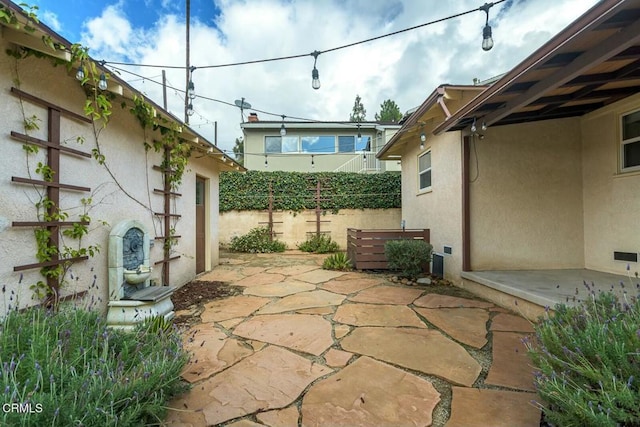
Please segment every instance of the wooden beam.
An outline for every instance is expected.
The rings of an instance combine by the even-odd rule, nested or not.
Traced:
[[[49,56],[57,58],[67,62],[71,61],[72,57],[70,52],[66,50],[53,50],[43,42],[42,38],[34,36],[28,33],[23,32],[7,27],[2,26],[2,37],[12,43],[40,52]]]
[[[599,44],[578,57],[570,64],[560,69],[551,75],[535,84],[524,93],[507,102],[505,108],[493,112],[484,117],[484,120],[489,126],[519,109],[527,105],[536,99],[542,94],[561,86],[575,78],[596,64],[605,61],[637,43],[640,38],[640,20],[636,20],[634,23],[608,38]]]
[[[87,117],[81,115],[53,104],[49,102],[35,96],[29,94],[17,88],[13,87],[11,89],[11,93],[23,99],[27,100],[45,107],[53,109],[59,111],[63,115],[69,118],[88,123],[92,123],[92,120]]]
[[[66,147],[36,138],[20,133],[11,130],[11,135],[14,139],[44,147],[52,148],[71,154],[88,158],[92,158],[92,155],[81,151]]]
[[[81,191],[85,191],[87,192],[92,190],[88,187],[86,187],[64,184],[39,180],[28,179],[19,177],[12,177],[12,182],[29,184],[38,185],[46,187],[58,188],[72,190]]]
[[[87,225],[91,224],[87,221],[70,221],[64,222],[48,221],[13,221],[12,224],[13,227],[30,227],[53,226],[73,226],[76,224],[83,225]]]

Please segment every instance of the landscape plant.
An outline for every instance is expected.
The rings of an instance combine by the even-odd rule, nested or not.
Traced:
[[[401,275],[410,278],[415,278],[422,272],[423,266],[431,260],[432,249],[432,245],[422,240],[406,239],[400,240],[392,240],[385,242],[384,251],[388,264],[389,269],[394,270],[399,270]]]
[[[251,230],[245,235],[232,237],[230,244],[230,250],[237,252],[260,253],[266,253],[281,252],[285,251],[286,247],[285,243],[272,238],[270,231],[267,227],[258,227]]]
[[[57,313],[40,308],[32,308],[21,311],[11,310],[0,325],[0,363],[2,386],[0,406],[16,404],[24,410],[5,410],[0,413],[0,426],[133,426],[161,424],[166,414],[166,403],[173,396],[185,391],[187,386],[179,377],[189,357],[182,347],[180,334],[156,321],[145,322],[131,332],[106,328],[106,321],[97,312],[65,307],[61,307]]]
[[[328,270],[347,271],[352,269],[353,267],[351,260],[348,257],[346,253],[342,252],[338,252],[333,254],[326,258],[323,262],[322,268]]]
[[[574,307],[562,304],[555,306],[555,313],[547,316],[535,326],[536,340],[524,340],[535,369],[535,384],[542,401],[537,403],[543,411],[547,421],[558,426],[640,426],[640,302],[637,297],[628,296],[624,288],[622,301],[612,293],[596,293],[592,285],[585,285],[589,291],[589,298]]]
[[[336,252],[339,250],[339,246],[330,236],[323,234],[314,234],[313,236],[304,242],[300,243],[298,247],[301,251],[322,254]]]

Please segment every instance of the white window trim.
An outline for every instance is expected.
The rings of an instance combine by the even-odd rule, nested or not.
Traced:
[[[430,147],[418,154],[417,159],[417,176],[418,194],[428,193],[432,191],[433,179],[433,174],[431,174],[431,185],[424,188],[420,188],[420,178],[422,174],[428,171],[432,171],[433,161],[433,157],[431,147]],[[431,166],[423,171],[420,171],[420,158],[428,153],[431,153]]]
[[[640,165],[636,166],[628,167],[624,167],[624,146],[631,143],[636,143],[640,141],[640,136],[627,140],[623,140],[624,132],[624,117],[636,113],[640,111],[640,108],[632,111],[626,112],[619,116],[619,127],[620,131],[619,136],[619,142],[618,146],[620,171],[622,173],[636,172],[640,172]]]

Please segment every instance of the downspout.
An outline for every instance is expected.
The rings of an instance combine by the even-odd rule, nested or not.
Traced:
[[[470,144],[471,136],[463,136],[461,141],[462,147],[462,225],[462,271],[471,271],[470,223]]]

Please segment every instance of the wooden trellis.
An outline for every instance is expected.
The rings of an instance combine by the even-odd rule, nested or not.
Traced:
[[[33,144],[47,149],[47,165],[53,173],[50,181],[41,180],[12,176],[12,182],[18,184],[29,184],[46,188],[47,197],[52,203],[47,208],[48,217],[56,217],[59,207],[61,190],[88,192],[92,190],[87,187],[60,183],[61,159],[61,154],[70,155],[87,158],[92,158],[91,154],[66,147],[61,145],[61,116],[74,120],[91,124],[90,119],[55,105],[44,100],[12,87],[10,92],[21,99],[48,109],[48,135],[46,141],[13,131],[10,136],[17,142]],[[54,220],[50,221],[34,221],[24,222],[16,221],[12,222],[12,227],[46,227],[50,235],[50,245],[57,248],[56,253],[51,254],[51,260],[43,262],[14,266],[13,270],[17,272],[31,269],[53,267],[68,263],[72,263],[88,259],[88,256],[61,259],[59,255],[60,249],[60,235],[62,227],[71,227],[77,224],[88,225],[88,222],[78,221],[65,221]],[[58,277],[46,277],[47,284],[53,293],[44,303],[48,305],[54,305],[61,300],[74,298],[86,294],[86,290],[72,294],[64,298],[60,298],[59,291],[61,284]]]
[[[280,232],[274,232],[274,224],[282,224],[282,221],[273,221],[273,213],[274,209],[273,204],[274,198],[272,185],[270,182],[269,186],[268,207],[268,222],[259,222],[259,224],[266,224],[269,230],[269,234],[272,241],[275,238],[276,234],[283,234]]]
[[[319,179],[316,184],[315,188],[311,188],[310,190],[315,192],[314,195],[314,199],[316,203],[315,211],[316,219],[307,221],[308,222],[315,222],[316,228],[315,235],[318,236],[321,234],[321,223],[328,223],[332,221],[326,220],[321,220],[321,218],[323,211],[321,208],[321,202],[328,200],[321,197],[322,184]]]

